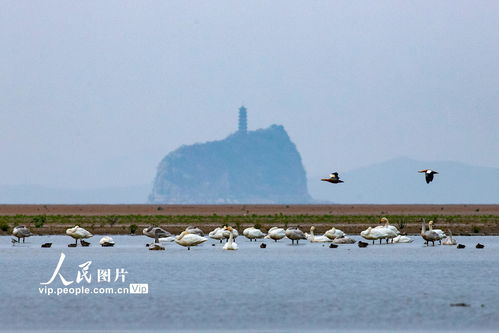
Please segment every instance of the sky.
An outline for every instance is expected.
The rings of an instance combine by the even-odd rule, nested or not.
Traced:
[[[243,103],[248,109],[249,129],[265,128],[275,123],[283,125],[300,152],[308,177],[326,175],[333,170],[346,171],[402,156],[423,160],[457,161],[479,166],[499,167],[499,2],[493,1],[135,1],[2,1],[0,15],[0,40],[2,52],[0,69],[0,185],[32,184],[71,188],[89,188],[152,183],[158,163],[166,154],[182,145],[221,139],[237,129],[237,110]]]

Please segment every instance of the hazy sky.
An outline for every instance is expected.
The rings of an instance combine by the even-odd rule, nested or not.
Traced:
[[[345,171],[400,156],[424,160],[452,160],[499,168],[499,1],[124,1],[0,1],[0,40],[1,44],[0,79],[0,184],[35,184],[81,188],[151,183],[158,163],[164,155],[183,144],[223,138],[237,128],[237,109],[243,102],[248,108],[250,130],[276,123],[284,125],[301,154],[308,176],[327,174],[333,170]]]

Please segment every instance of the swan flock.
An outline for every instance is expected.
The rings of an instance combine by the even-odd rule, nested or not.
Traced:
[[[240,249],[235,240],[240,236],[238,230],[230,226],[226,225],[214,229],[205,237],[203,231],[197,227],[189,226],[178,235],[174,235],[168,231],[158,226],[150,226],[143,229],[143,235],[154,239],[154,243],[145,245],[151,249],[164,249],[161,243],[171,242],[190,249],[203,244],[210,238],[221,243],[225,242],[222,249],[232,251]],[[264,241],[268,239],[277,242],[286,238],[291,241],[291,245],[299,245],[300,240],[312,243],[353,244],[357,241],[347,236],[345,232],[335,227],[330,228],[322,234],[316,234],[316,226],[311,226],[309,232],[303,232],[298,225],[285,228],[275,226],[268,229],[266,233],[256,226],[244,228],[242,235],[250,242]],[[391,225],[386,217],[382,217],[379,221],[380,225],[371,226],[360,232],[360,237],[375,244],[377,240],[381,245],[384,239],[386,244],[411,243],[413,239],[401,233],[395,226]],[[426,246],[435,246],[435,241],[442,245],[457,245],[457,241],[452,237],[452,232],[448,229],[448,235],[441,230],[433,228],[434,221],[428,221],[428,229],[424,220],[422,220],[420,235]],[[92,238],[94,234],[77,225],[66,230],[66,234],[74,239],[75,243],[68,244],[68,247],[76,247],[80,241],[81,246],[85,247],[91,244],[84,239]],[[22,237],[24,243],[26,238],[32,235],[29,229],[24,224],[14,228],[12,234],[17,240],[13,238],[12,243],[20,243]],[[113,247],[116,243],[111,237],[105,236],[100,239],[99,244],[104,247]],[[43,247],[50,247],[43,243]],[[330,245],[331,249],[337,245]],[[362,247],[366,244],[362,242]]]

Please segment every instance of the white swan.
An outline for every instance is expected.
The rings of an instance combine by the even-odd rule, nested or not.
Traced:
[[[171,235],[173,236],[165,237],[158,238],[158,242],[171,242],[175,241],[176,237],[176,236]]]
[[[346,236],[346,234],[342,231],[333,227],[332,228],[328,230],[323,234],[327,237],[332,240],[333,240],[336,238],[340,238]]]
[[[387,243],[391,240],[393,244],[393,239],[399,235],[392,229],[384,226],[379,228],[377,227],[373,229],[377,229],[380,231],[385,233],[386,244]]]
[[[400,235],[396,236],[398,237],[393,238],[393,243],[412,243],[413,241],[414,240],[406,236]]]
[[[229,229],[224,227],[223,232],[224,238],[228,241],[230,234],[232,234],[234,241],[239,235],[239,234],[237,230],[231,227],[230,226],[230,231]]]
[[[315,226],[312,226],[310,229],[310,234],[306,233],[305,234],[306,237],[309,242],[316,243],[332,242],[332,240],[326,236],[325,235],[321,236],[315,236],[314,234]]]
[[[221,244],[223,239],[229,240],[229,235],[232,234],[234,239],[238,237],[239,235],[238,231],[235,229],[231,228],[231,231],[230,231],[224,227],[223,228],[219,227],[217,227],[217,228],[210,232],[209,235],[210,238],[218,240],[219,240]]]
[[[385,223],[384,224],[383,226],[378,226],[374,228],[385,228],[389,229],[398,236],[400,233],[398,229],[394,226],[389,224],[389,220],[385,217],[382,217],[380,220],[381,223]]]
[[[261,230],[254,227],[250,227],[243,230],[243,235],[251,241],[254,240],[265,237],[265,235]]]
[[[200,236],[204,236],[204,233],[200,228],[192,226],[189,226],[184,230],[188,233],[192,234],[196,234]]]
[[[77,244],[78,239],[80,239],[80,243],[82,243],[82,240],[88,238],[92,237],[93,235],[89,232],[83,228],[79,227],[80,226],[76,226],[72,228],[68,228],[65,233],[75,239],[75,247]]]
[[[449,230],[448,229],[449,234],[444,240],[443,238],[442,245],[456,245],[457,243],[457,242],[452,236],[452,232]]]
[[[381,244],[382,239],[387,237],[383,229],[378,229],[370,227],[367,227],[369,228],[365,230],[360,233],[360,236],[367,240],[372,240],[374,245],[374,241],[379,239]]]
[[[273,227],[268,230],[268,234],[264,238],[268,239],[272,239],[276,242],[281,239],[285,237],[285,230],[282,228],[277,227]]]
[[[221,244],[223,239],[224,239],[223,228],[217,227],[217,228],[210,232],[209,232],[208,236],[213,239],[218,240],[219,240]]]
[[[19,225],[14,228],[12,234],[13,236],[18,238],[18,243],[19,243],[21,238],[23,239],[23,243],[25,242],[25,238],[28,237],[30,237],[32,235],[28,228],[23,225]]]
[[[100,239],[99,244],[104,247],[110,247],[114,246],[115,242],[114,241],[111,237],[107,236],[105,236]]]
[[[299,241],[301,239],[306,239],[306,237],[305,235],[299,228],[295,227],[289,227],[285,232],[286,237],[292,240],[292,244],[294,244],[295,239],[297,245]]]
[[[440,229],[433,229],[433,221],[430,221],[428,222],[429,226],[429,230],[437,233],[439,237],[439,241],[441,245],[441,240],[446,237],[446,234]]]
[[[189,233],[189,231],[183,231],[180,235],[176,237],[175,242],[180,245],[186,247],[189,251],[191,246],[196,246],[203,243],[203,242],[207,241],[207,238],[206,238],[194,233]]]
[[[223,228],[229,232],[229,238],[227,242],[223,247],[224,250],[238,250],[238,246],[236,242],[235,244],[234,237],[233,230],[234,232],[234,230],[231,226]]]

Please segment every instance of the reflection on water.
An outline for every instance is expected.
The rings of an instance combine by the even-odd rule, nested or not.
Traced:
[[[276,243],[268,240],[266,249],[239,236],[240,251],[223,251],[219,243],[211,241],[190,250],[171,243],[166,244],[166,251],[148,251],[144,244],[151,240],[143,236],[112,236],[117,243],[112,249],[98,246],[99,236],[93,236],[91,248],[68,248],[71,238],[64,236],[41,236],[28,238],[26,244],[10,245],[10,237],[0,237],[0,296],[0,312],[4,318],[0,329],[47,330],[149,330],[190,330],[194,332],[203,329],[215,331],[234,329],[253,331],[294,331],[335,329],[346,330],[386,329],[413,330],[499,328],[499,237],[456,237],[459,242],[468,246],[461,250],[448,246],[425,247],[418,236],[412,244],[376,245],[361,249],[354,245],[342,245],[336,249],[304,242],[298,246],[290,246],[286,239]],[[38,289],[52,277],[62,251],[66,256],[60,270],[61,275],[76,286],[97,287],[103,286],[122,287],[132,283],[148,283],[149,294],[91,295],[41,295]],[[126,281],[97,282],[96,269],[110,270],[112,280],[118,268],[126,269]],[[87,271],[93,276],[90,283],[81,276],[82,281],[77,285],[77,272],[84,270],[77,265],[92,261]],[[49,287],[64,287],[58,276]],[[39,248],[44,242],[54,242],[52,248]],[[475,249],[474,245],[479,242],[486,245],[485,249]],[[450,307],[456,303],[467,303],[466,307]]]

